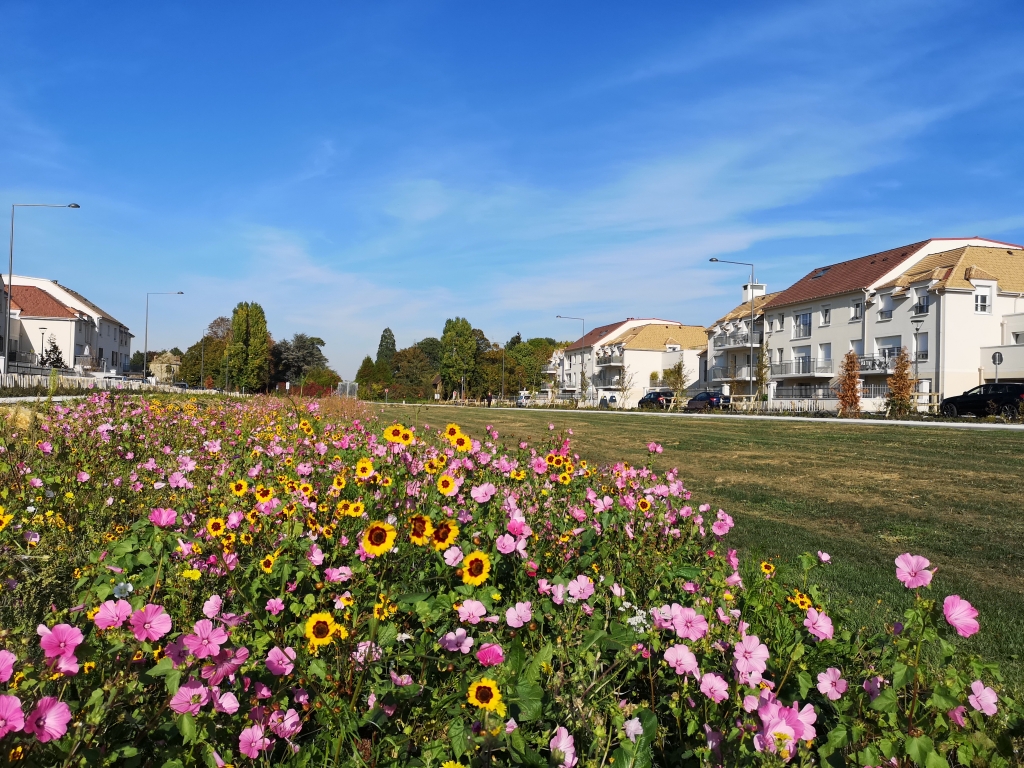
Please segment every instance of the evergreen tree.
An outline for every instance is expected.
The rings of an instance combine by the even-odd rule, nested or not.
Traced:
[[[368,354],[362,361],[356,374],[355,381],[362,387],[368,387],[374,383],[376,371],[373,359]]]
[[[396,353],[396,344],[394,335],[390,328],[385,328],[381,335],[375,362],[380,367],[383,363],[384,368],[390,370],[393,359]]]
[[[56,336],[52,333],[48,339],[48,347],[40,360],[41,367],[62,368],[66,367],[61,351],[57,344]]]
[[[240,302],[233,311],[231,329],[226,353],[225,368],[225,387],[240,390],[244,384],[242,377],[247,367],[248,333],[248,303]]]
[[[440,370],[442,353],[442,345],[440,340],[434,337],[428,337],[415,344],[425,355],[431,368],[435,373]]]
[[[477,348],[477,341],[470,323],[465,318],[457,317],[446,321],[441,341],[442,351],[440,374],[448,392],[461,390],[463,376],[468,384],[474,376]]]
[[[520,344],[523,343],[521,335],[518,331],[508,342],[506,346],[506,350],[510,350]]]
[[[265,313],[260,304],[254,302],[249,305],[248,318],[248,344],[246,365],[244,378],[248,389],[253,390],[265,390],[269,384],[270,351],[272,343],[267,326]]]

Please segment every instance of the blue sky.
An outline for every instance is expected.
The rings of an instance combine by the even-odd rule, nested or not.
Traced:
[[[554,315],[584,315],[588,328],[628,316],[654,316],[705,325],[738,303],[744,268],[708,264],[710,256],[758,263],[758,278],[779,290],[813,267],[934,236],[983,236],[1024,243],[1024,60],[1019,51],[1024,9],[1019,2],[888,2],[855,3],[268,3],[105,3],[87,10],[79,3],[0,3],[0,210],[12,202],[79,202],[79,211],[19,211],[15,271],[57,279],[89,296],[131,327],[141,349],[145,291],[184,290],[186,296],[153,298],[150,347],[185,346],[241,299],[263,303],[275,338],[303,332],[321,335],[336,370],[348,377],[389,325],[401,347],[440,331],[446,317],[464,315],[496,341],[516,333],[570,338],[579,327]]]

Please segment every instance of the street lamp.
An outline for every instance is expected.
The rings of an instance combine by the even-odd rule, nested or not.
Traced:
[[[146,293],[146,305],[145,324],[144,347],[143,374],[144,382],[146,379],[146,373],[148,365],[148,318],[149,296],[154,295],[183,295],[182,291],[176,292],[150,292]]]
[[[748,393],[753,397],[754,379],[753,371],[754,357],[753,345],[754,341],[754,301],[755,265],[751,263],[722,260],[715,258],[710,258],[709,261],[715,263],[722,263],[747,266],[750,266],[750,281],[749,285],[750,301],[750,315],[749,342],[750,352],[748,366],[748,374],[749,378]],[[750,405],[753,405],[753,398]]]
[[[582,329],[581,343],[584,336],[585,338],[585,322],[584,318],[580,317],[565,316],[557,315],[555,319],[564,319],[577,320],[581,321],[581,331]],[[583,371],[584,363],[583,347],[581,345],[581,372]],[[582,390],[582,376],[581,378],[581,388],[580,395],[586,394]]]
[[[41,342],[39,359],[40,367],[42,367],[42,362],[45,340],[45,335],[46,327],[40,327],[41,338]]]
[[[11,224],[9,258],[9,276],[7,290],[5,337],[5,343],[7,347],[4,357],[5,361],[9,360],[10,342],[11,308],[13,273],[13,259],[15,212],[16,207],[46,207],[79,209],[80,205],[76,203],[66,204],[12,204],[11,211]],[[5,363],[4,372],[7,368]]]

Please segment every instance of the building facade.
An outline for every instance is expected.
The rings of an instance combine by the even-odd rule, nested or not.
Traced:
[[[737,394],[750,394],[756,387],[757,367],[764,338],[764,306],[779,294],[766,294],[766,286],[762,284],[745,284],[743,288],[742,303],[706,329],[706,349],[700,358],[699,381],[702,389],[722,390]]]

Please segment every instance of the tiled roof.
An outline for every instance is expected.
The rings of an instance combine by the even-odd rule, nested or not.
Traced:
[[[628,330],[608,343],[610,345],[621,345],[626,349],[665,351],[667,344],[674,344],[683,349],[695,349],[707,346],[706,332],[702,326],[653,323]]]
[[[566,347],[566,351],[578,349],[592,346],[601,339],[614,331],[624,325],[628,321],[620,321],[616,323],[613,323],[598,327],[587,333],[575,342]]]
[[[937,281],[930,289],[935,290],[947,288],[973,290],[972,280],[996,280],[1000,291],[1024,293],[1024,251],[1019,249],[973,246],[965,246],[953,250],[929,255],[895,279],[878,288],[882,289],[893,288],[899,291],[913,283],[925,281]]]
[[[931,241],[927,240],[816,269],[777,295],[765,305],[766,309],[837,295],[867,288]]]
[[[21,317],[71,319],[79,316],[73,310],[38,287],[33,286],[13,285],[12,290],[12,307],[21,308]]]
[[[76,298],[96,314],[100,315],[112,323],[127,328],[125,325],[94,303],[87,299],[79,293],[61,284],[56,283],[63,289]]]
[[[712,326],[719,325],[728,322],[745,318],[749,319],[750,315],[750,302],[748,301],[739,305],[724,316],[718,319]],[[754,310],[755,320],[763,314],[763,308],[767,303],[772,301],[775,297],[779,296],[781,292],[776,292],[754,297]]]

